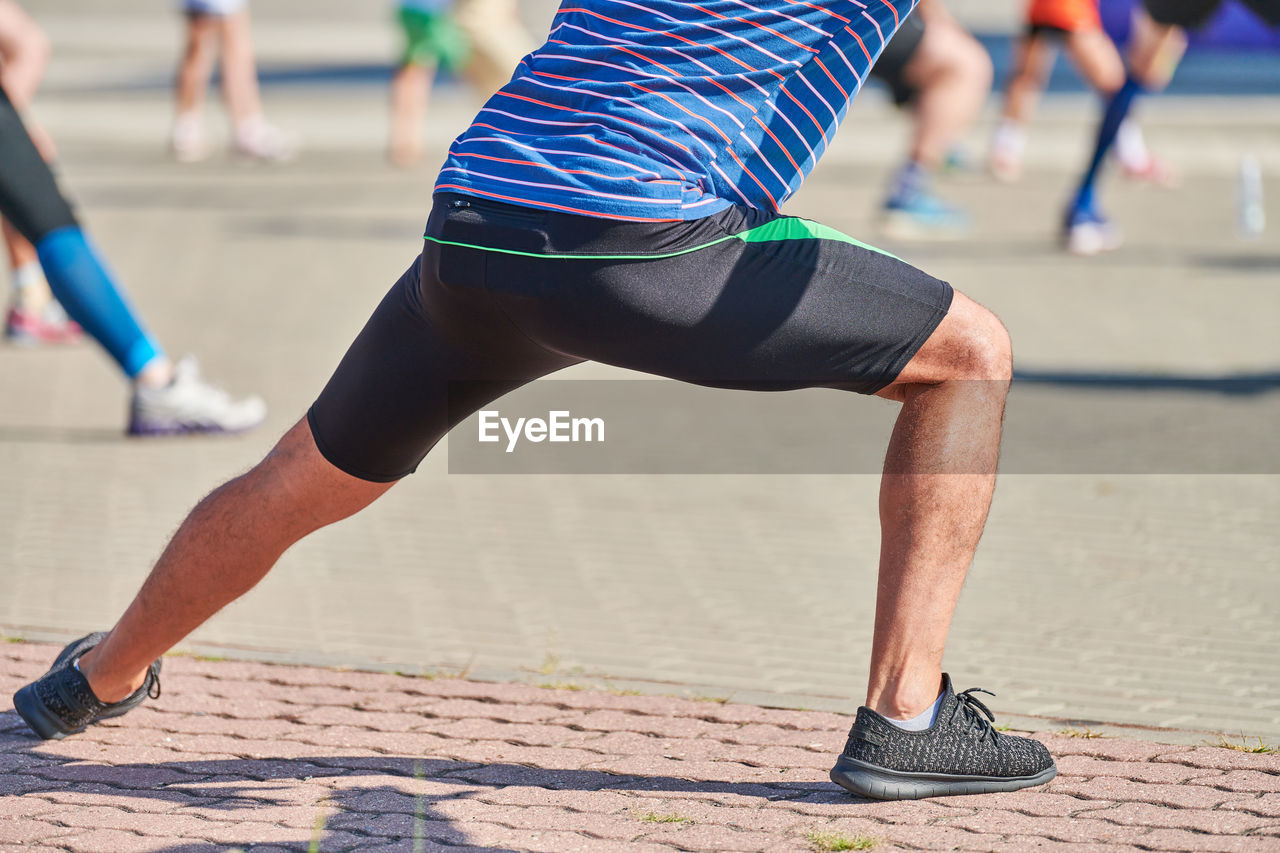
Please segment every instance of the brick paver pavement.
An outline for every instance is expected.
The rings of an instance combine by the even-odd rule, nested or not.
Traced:
[[[0,851],[174,851],[378,850],[698,851],[839,849],[837,842],[873,841],[877,849],[1262,851],[1280,849],[1280,755],[1248,754],[1221,748],[1037,734],[1056,755],[1061,773],[1050,785],[1032,791],[883,804],[850,797],[825,777],[850,723],[848,716],[682,699],[175,657],[166,661],[162,697],[127,716],[61,742],[38,742],[0,699]],[[9,643],[0,649],[0,696],[43,672],[56,646]]]

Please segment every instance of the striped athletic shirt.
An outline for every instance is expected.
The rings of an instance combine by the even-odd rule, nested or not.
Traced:
[[[512,79],[483,106],[471,127],[454,142],[436,184],[436,191],[461,192],[514,204],[622,220],[667,221],[697,219],[734,205],[773,211],[795,192],[823,154],[873,62],[918,0],[564,0],[545,44],[518,64]]]

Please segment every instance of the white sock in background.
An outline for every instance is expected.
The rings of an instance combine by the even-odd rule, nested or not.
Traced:
[[[934,703],[919,715],[908,720],[899,720],[887,718],[890,723],[901,729],[909,731],[924,731],[932,726],[937,716],[944,694],[940,693]]]
[[[39,261],[33,261],[13,270],[11,278],[13,287],[13,305],[25,311],[39,311],[53,299]]]
[[[1127,168],[1138,171],[1145,169],[1149,163],[1150,155],[1141,129],[1137,123],[1131,119],[1127,119],[1121,124],[1117,134],[1115,145],[1115,156],[1120,163]]]
[[[1020,160],[1024,152],[1026,143],[1026,132],[1021,123],[1004,118],[997,127],[993,139],[993,150],[998,155],[1016,160]]]

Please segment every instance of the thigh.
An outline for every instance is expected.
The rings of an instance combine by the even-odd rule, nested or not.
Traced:
[[[328,462],[349,475],[372,482],[391,482],[412,473],[431,448],[453,427],[482,406],[529,381],[569,365],[578,360],[534,344],[517,329],[484,293],[483,280],[487,252],[428,244],[424,252],[389,291],[349,349],[307,416],[318,449]]]
[[[490,263],[490,288],[500,297],[509,315],[534,341],[569,355],[704,385],[769,390],[827,386],[874,394],[894,379],[940,322],[950,303],[951,287],[898,259],[813,222],[783,216],[705,248],[666,258],[609,262],[562,258],[534,260],[506,255]]]
[[[1087,29],[1073,32],[1067,35],[1065,42],[1069,57],[1081,75],[1097,90],[1105,94],[1117,92],[1124,83],[1125,73],[1124,63],[1109,36],[1102,29]]]

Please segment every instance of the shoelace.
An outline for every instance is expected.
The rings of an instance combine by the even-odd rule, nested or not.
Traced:
[[[148,672],[147,695],[150,699],[155,700],[159,699],[161,695],[161,688],[158,668],[153,663]]]
[[[992,744],[997,744],[998,734],[993,725],[995,719],[992,711],[980,700],[973,693],[983,693],[994,696],[994,692],[981,688],[971,688],[956,694],[957,701],[948,720],[953,721],[957,713],[962,713],[970,728],[978,732],[979,743],[990,735]]]

